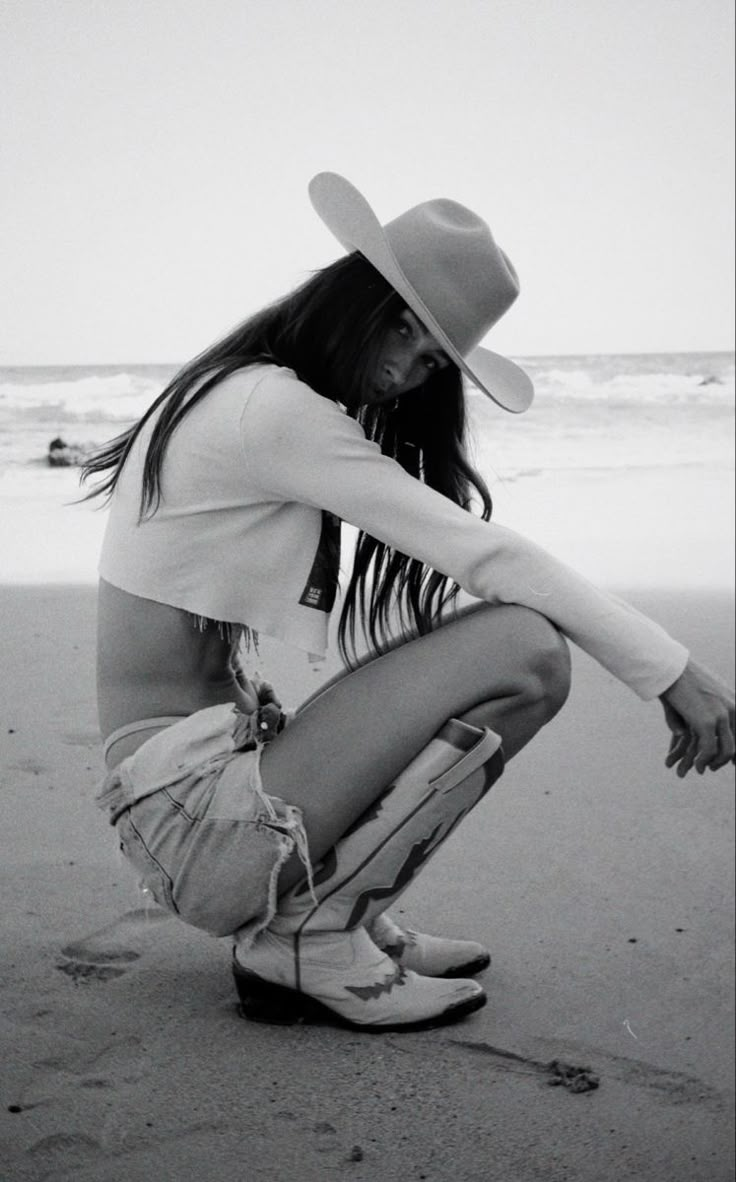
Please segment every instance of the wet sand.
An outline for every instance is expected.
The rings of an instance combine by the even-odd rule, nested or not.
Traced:
[[[459,1025],[430,1033],[372,1036],[326,1028],[254,1026],[238,1018],[229,970],[230,947],[143,906],[132,875],[117,857],[112,832],[91,801],[102,769],[94,699],[94,594],[88,586],[2,587],[1,857],[3,898],[0,1150],[2,1179],[95,1182],[208,1179],[229,1182],[341,1179],[452,1182],[625,1182],[723,1182],[733,1176],[732,769],[680,781],[662,765],[668,741],[658,703],[643,704],[584,655],[574,653],[574,693],[560,717],[511,766],[473,818],[448,843],[403,899],[400,909],[418,927],[481,939],[493,949],[486,1008]],[[637,591],[631,598],[688,644],[702,661],[729,677],[733,662],[733,602],[725,593]],[[272,644],[263,644],[262,665],[292,703],[311,693],[330,672]],[[590,1069],[601,1079],[598,1089],[582,1092],[550,1084],[552,1060]]]

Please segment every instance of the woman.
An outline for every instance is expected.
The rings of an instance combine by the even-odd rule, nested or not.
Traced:
[[[481,218],[451,200],[426,201],[382,228],[364,198],[342,177],[321,173],[310,185],[312,204],[349,253],[280,302],[258,314],[181,371],[135,427],[95,455],[85,470],[112,499],[100,565],[98,678],[100,716],[109,772],[100,800],[119,832],[121,847],[159,903],[215,935],[235,935],[233,971],[245,1016],[274,1022],[326,1017],[362,1030],[413,1029],[452,1021],[484,1005],[486,995],[472,976],[490,962],[482,945],[403,931],[386,910],[516,754],[561,707],[568,691],[567,635],[645,699],[660,696],[673,737],[667,762],[682,774],[721,767],[734,757],[733,697],[654,622],[592,585],[522,537],[490,522],[489,493],[464,454],[463,372],[502,407],[518,414],[532,402],[532,385],[520,368],[477,345],[519,294],[516,273]],[[323,652],[337,587],[341,519],[361,530],[340,620],[340,645],[353,668],[287,719],[271,686],[250,681],[239,668],[238,647],[262,631],[310,652]],[[458,584],[482,602],[463,612],[453,606]],[[359,628],[370,643],[372,658],[356,661]]]

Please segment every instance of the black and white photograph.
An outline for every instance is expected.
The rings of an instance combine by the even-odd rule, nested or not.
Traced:
[[[15,1182],[730,1182],[734,1173],[734,10],[729,0],[6,0],[0,8],[0,209],[4,228],[0,293],[0,874],[2,881],[0,1179]]]

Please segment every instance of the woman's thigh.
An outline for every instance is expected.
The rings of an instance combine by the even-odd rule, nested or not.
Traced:
[[[567,651],[564,641],[547,619],[524,607],[480,605],[425,636],[411,640],[338,679],[301,709],[292,723],[263,753],[261,768],[265,791],[301,808],[314,857],[320,857],[429,741],[449,717],[477,714],[478,705],[485,702],[484,721],[501,734],[507,759],[512,757],[530,737],[529,723],[523,721],[523,704],[533,702],[536,691],[543,694],[545,677],[553,678],[565,664]],[[536,730],[547,719],[541,715]]]

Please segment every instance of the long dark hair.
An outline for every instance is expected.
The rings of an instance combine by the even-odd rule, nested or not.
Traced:
[[[343,403],[372,439],[406,471],[469,511],[475,498],[482,519],[490,519],[492,504],[486,484],[469,462],[466,453],[466,412],[460,372],[453,364],[432,374],[420,389],[403,395],[392,408],[361,405],[384,337],[407,305],[364,257],[355,252],[322,269],[286,297],[254,315],[181,369],[135,425],[92,454],[82,468],[82,482],[103,476],[85,498],[112,495],[126,459],[146,422],[161,408],[145,455],[140,503],[140,521],[154,514],[161,500],[163,462],[168,441],[185,416],[219,382],[237,370],[256,362],[291,368],[301,380],[325,398]],[[338,633],[341,654],[350,662],[356,659],[358,621],[365,639],[379,652],[398,631],[424,634],[432,630],[443,610],[453,602],[460,588],[452,580],[363,532],[359,534],[352,573],[344,598]]]

